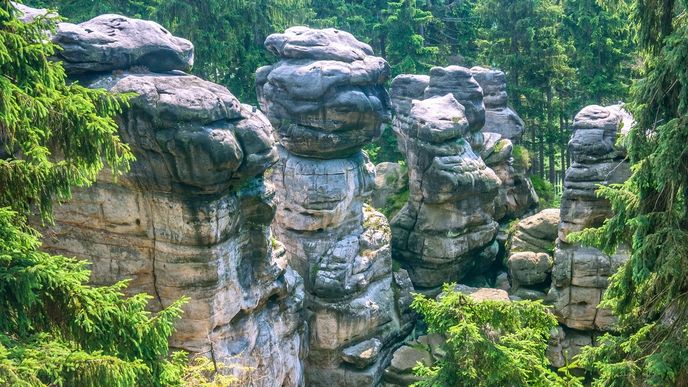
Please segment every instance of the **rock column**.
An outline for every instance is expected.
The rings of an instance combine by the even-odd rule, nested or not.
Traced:
[[[273,227],[276,237],[285,244],[289,261],[304,278],[306,293],[306,320],[309,326],[309,354],[306,369],[306,383],[312,386],[350,386],[377,385],[396,341],[410,328],[411,316],[406,312],[410,298],[407,291],[410,283],[403,270],[393,273],[390,246],[390,230],[385,217],[364,204],[374,186],[374,168],[360,148],[380,133],[382,123],[390,119],[389,97],[383,86],[389,75],[389,65],[381,58],[375,57],[369,46],[356,40],[351,34],[333,29],[317,30],[295,26],[282,34],[272,34],[264,43],[280,60],[277,64],[257,70],[257,90],[261,106],[274,126],[279,143],[279,161],[274,167],[272,178],[277,194],[278,209]]]
[[[184,295],[190,298],[170,344],[235,366],[242,384],[258,386],[298,386],[303,384],[301,355],[303,291],[301,277],[287,265],[284,249],[271,240],[269,227],[274,215],[273,194],[263,183],[262,172],[278,160],[269,122],[257,109],[241,104],[226,88],[184,73],[193,63],[193,45],[188,41],[177,38],[155,23],[116,15],[104,15],[79,25],[60,23],[53,40],[64,48],[58,54],[69,74],[93,88],[104,88],[117,93],[133,93],[134,97],[118,119],[120,134],[136,156],[131,172],[115,180],[105,172],[92,187],[76,191],[72,201],[55,209],[55,226],[46,232],[45,247],[53,251],[90,260],[95,284],[108,284],[130,278],[127,294],[150,293],[152,310],[167,306]]]
[[[625,151],[615,145],[619,135],[630,128],[632,119],[617,106],[604,107],[593,105],[585,108],[575,116],[573,127],[574,131],[569,147],[573,163],[566,172],[561,207],[561,221],[558,232],[559,238],[554,255],[554,267],[552,275],[552,287],[548,296],[561,323],[570,328],[581,330],[607,330],[612,328],[614,321],[608,310],[597,308],[610,277],[627,258],[622,248],[615,256],[609,256],[594,248],[571,243],[566,239],[569,234],[586,228],[599,226],[612,214],[608,201],[597,196],[596,192],[599,185],[623,183],[630,175],[630,169],[625,157]]]

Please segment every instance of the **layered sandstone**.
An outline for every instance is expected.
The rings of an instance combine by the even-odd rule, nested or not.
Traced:
[[[375,57],[369,46],[356,40],[351,34],[333,29],[317,30],[304,27],[295,27],[267,37],[266,48],[280,59],[278,63],[257,70],[257,91],[261,106],[274,126],[279,143],[279,162],[275,165],[271,179],[276,188],[278,208],[273,228],[277,238],[285,244],[288,260],[304,278],[306,293],[306,320],[309,326],[309,354],[306,369],[306,383],[313,386],[375,385],[381,378],[383,369],[397,341],[411,326],[411,316],[408,312],[410,282],[404,271],[392,272],[389,224],[384,216],[365,204],[374,186],[374,168],[360,148],[380,134],[381,124],[389,119],[389,97],[383,86],[389,75],[389,65],[381,58]]]
[[[612,214],[609,202],[596,194],[598,186],[623,183],[631,174],[624,150],[616,145],[618,137],[630,128],[633,119],[618,106],[604,107],[593,105],[585,108],[575,116],[573,127],[574,131],[569,147],[573,163],[566,172],[561,207],[561,222],[558,229],[559,238],[554,255],[554,266],[552,274],[552,285],[548,296],[561,323],[570,328],[582,330],[607,330],[613,327],[614,319],[606,309],[597,308],[609,279],[627,258],[627,252],[622,248],[613,256],[609,256],[597,249],[570,242],[567,238],[570,233],[580,231],[586,228],[599,226]]]
[[[193,47],[189,41],[177,38],[155,23],[113,15],[103,15],[80,25],[61,23],[53,39],[64,48],[59,54],[68,73],[91,87],[135,95],[117,119],[120,134],[136,157],[130,172],[115,180],[105,172],[91,188],[75,191],[73,200],[55,210],[55,226],[46,232],[45,247],[53,251],[90,260],[95,284],[108,284],[130,278],[126,294],[147,293],[153,296],[150,309],[159,310],[183,296],[190,297],[171,342],[172,346],[241,366],[235,369],[243,382],[258,386],[302,386],[303,287],[301,277],[287,265],[284,249],[271,239],[269,226],[274,216],[273,192],[263,182],[262,172],[278,160],[269,120],[253,107],[241,104],[226,88],[181,72],[192,65]]]
[[[480,67],[476,66],[471,69],[472,75],[483,90],[485,109],[485,121],[482,131],[499,134],[504,138],[509,140],[518,142],[523,134],[525,125],[522,119],[511,108],[507,106],[508,99],[505,73],[499,70]]]

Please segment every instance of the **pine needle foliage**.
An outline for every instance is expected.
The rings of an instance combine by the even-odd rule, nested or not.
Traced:
[[[474,302],[470,297],[454,290],[454,285],[445,285],[441,296],[436,300],[417,295],[412,304],[412,308],[421,314],[431,333],[442,333],[446,338],[446,356],[430,368],[419,364],[415,370],[424,380],[414,385],[420,387],[443,386],[547,386],[579,385],[576,379],[565,380],[552,370],[545,354],[552,329],[557,326],[557,321],[542,303],[529,301],[515,302],[491,301]]]
[[[611,201],[614,214],[600,229],[583,231],[576,239],[602,248],[611,253],[622,243],[631,247],[630,259],[612,278],[603,305],[610,307],[619,318],[618,333],[603,336],[598,347],[586,349],[575,364],[586,367],[595,379],[594,386],[619,386],[642,385],[659,386],[688,384],[688,255],[688,122],[688,0],[640,0],[634,2],[635,16],[639,28],[638,41],[644,51],[644,77],[633,86],[631,105],[637,124],[625,140],[632,166],[633,176],[624,184],[600,189],[600,194]]]
[[[143,294],[125,298],[122,292],[127,283],[123,281],[112,286],[98,287],[87,285],[90,273],[85,262],[40,252],[39,234],[29,226],[27,219],[34,214],[50,221],[52,201],[69,199],[72,187],[91,184],[106,164],[115,174],[125,171],[133,158],[127,146],[120,141],[113,115],[121,111],[122,99],[108,94],[102,90],[92,90],[68,82],[61,64],[50,60],[56,49],[49,41],[47,33],[55,28],[55,19],[39,18],[29,23],[18,21],[15,7],[7,0],[0,0],[0,385],[25,386],[132,386],[181,385],[185,370],[185,357],[181,355],[169,356],[168,339],[181,312],[182,299],[154,315],[145,309],[151,296]]]
[[[121,110],[120,99],[100,90],[91,90],[77,84],[68,83],[61,64],[49,59],[57,48],[49,42],[45,31],[53,31],[55,21],[50,18],[40,18],[29,24],[16,19],[16,10],[8,0],[0,0],[0,156],[0,203],[0,207],[7,206],[27,214],[32,205],[46,218],[50,217],[52,200],[68,200],[72,186],[82,186],[90,184],[104,165],[103,160],[117,173],[126,170],[132,157],[128,147],[119,140],[116,123],[111,116]]]

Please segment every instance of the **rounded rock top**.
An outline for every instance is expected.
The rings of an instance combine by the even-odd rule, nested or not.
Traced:
[[[302,26],[288,28],[284,33],[277,33],[269,35],[265,42],[265,47],[279,58],[292,59],[332,60],[350,63],[374,55],[371,46],[358,40],[350,33],[332,28],[324,29],[314,29]]]

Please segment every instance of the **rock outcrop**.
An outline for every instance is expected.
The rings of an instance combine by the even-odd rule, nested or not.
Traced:
[[[513,156],[514,150],[511,140],[504,138],[498,133],[484,132],[484,143],[480,154],[486,165],[495,172],[501,182],[494,203],[495,210],[494,218],[501,221],[517,218],[537,207],[539,199],[530,180],[527,176],[526,166],[516,163]]]
[[[374,184],[374,168],[360,148],[380,133],[381,123],[389,120],[389,97],[383,86],[389,75],[389,66],[382,58],[374,57],[371,48],[345,32],[332,29],[318,30],[295,26],[282,34],[272,34],[265,42],[266,48],[281,59],[274,65],[257,70],[257,91],[261,106],[274,126],[279,142],[279,161],[275,166],[271,178],[276,188],[278,208],[273,228],[277,238],[285,244],[289,261],[304,278],[306,293],[306,317],[309,327],[309,354],[306,369],[306,383],[312,386],[341,386],[376,385],[397,341],[410,329],[412,316],[406,311],[410,302],[408,277],[403,270],[392,273],[389,226],[385,217],[363,203],[370,197]]]
[[[302,386],[303,287],[301,277],[287,265],[285,249],[271,239],[269,227],[275,212],[273,193],[263,182],[262,172],[276,162],[278,157],[269,121],[252,107],[242,104],[224,87],[178,71],[158,73],[148,71],[184,70],[192,64],[193,46],[187,41],[172,36],[157,24],[116,15],[103,15],[80,25],[61,23],[53,39],[64,47],[60,54],[70,75],[78,76],[91,87],[136,95],[117,119],[122,139],[128,144],[136,157],[130,172],[115,180],[105,172],[91,188],[75,191],[73,200],[55,210],[55,226],[46,231],[45,246],[51,251],[91,260],[94,284],[108,284],[125,279],[132,279],[126,291],[130,294],[145,292],[153,296],[150,309],[157,310],[184,296],[190,297],[171,342],[172,346],[250,368],[248,373],[239,375],[245,383],[257,386]]]
[[[517,113],[507,106],[508,98],[506,88],[506,77],[503,71],[485,68],[476,66],[471,69],[471,73],[483,91],[485,110],[485,122],[482,128],[483,132],[496,133],[509,140],[519,142],[523,134],[525,126],[523,120],[519,117]]]
[[[522,167],[514,168],[512,142],[498,133],[484,132],[486,105],[483,101],[483,90],[469,69],[457,66],[431,68],[430,76],[402,74],[392,81],[391,96],[396,115],[393,124],[401,152],[405,155],[409,171],[409,202],[392,221],[393,240],[395,256],[408,271],[416,287],[430,291],[437,290],[442,283],[460,280],[472,272],[483,270],[492,264],[499,248],[495,240],[498,229],[497,221],[518,217],[535,207],[538,199]],[[503,81],[503,73],[484,69],[479,73],[490,89],[489,106],[505,110],[506,96],[503,83],[495,87],[493,78]]]
[[[465,109],[451,93],[423,100],[412,100],[407,111],[396,84],[400,81],[406,83],[408,78],[399,76],[392,84],[393,96],[397,112],[393,125],[409,168],[409,201],[392,221],[393,238],[395,257],[408,270],[415,287],[425,289],[437,289],[444,283],[458,280],[475,269],[490,265],[496,256],[497,245],[494,241],[498,226],[493,217],[493,206],[500,180],[474,151],[467,140],[479,127],[471,127],[464,113]]]
[[[552,274],[552,285],[548,296],[561,323],[570,328],[581,330],[609,330],[615,321],[607,310],[598,308],[599,302],[608,283],[608,279],[627,258],[627,254],[622,247],[614,256],[609,256],[594,248],[581,246],[566,240],[569,234],[590,227],[599,227],[612,212],[607,200],[596,195],[597,186],[622,183],[631,175],[624,149],[615,146],[617,138],[630,128],[633,119],[618,106],[604,107],[593,105],[585,108],[576,115],[573,126],[574,131],[569,147],[573,163],[566,172],[561,207],[561,221],[558,231],[559,238],[554,255],[554,266]]]

